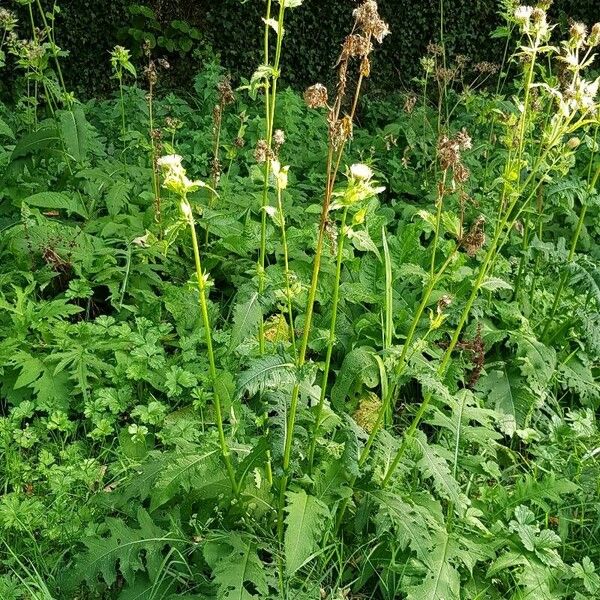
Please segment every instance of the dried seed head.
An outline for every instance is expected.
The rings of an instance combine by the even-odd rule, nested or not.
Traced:
[[[360,69],[360,74],[364,77],[369,77],[371,72],[371,63],[368,57],[364,57],[361,62]]]
[[[455,139],[459,146],[461,150],[468,150],[472,148],[472,140],[465,128],[464,127],[461,131],[456,134]]]
[[[451,139],[445,136],[443,136],[438,143],[438,156],[442,170],[446,170],[449,168],[454,166],[460,162],[460,145],[455,139]]]
[[[376,0],[368,0],[353,11],[357,26],[365,35],[374,37],[381,44],[384,37],[390,33],[387,23],[380,18],[378,11],[378,6]]]
[[[153,86],[157,84],[158,76],[154,61],[150,61],[150,63],[144,69],[144,74],[150,85]]]
[[[485,219],[484,215],[480,215],[475,221],[466,235],[461,239],[461,244],[465,249],[468,255],[472,257],[476,255],[478,251],[482,248],[485,243],[486,239],[484,231]]]
[[[474,67],[473,67],[476,72],[483,74],[493,74],[497,73],[500,69],[499,65],[485,61],[474,64]]]
[[[235,138],[234,142],[234,146],[239,149],[243,148],[245,145],[245,141],[243,137],[239,137],[239,136]]]
[[[468,57],[464,55],[460,54],[457,54],[455,58],[457,68],[460,69],[464,69],[468,63],[469,61]]]
[[[405,112],[409,114],[413,112],[415,106],[417,101],[417,96],[413,94],[409,94],[406,98],[403,108]]]
[[[453,180],[458,184],[463,184],[468,180],[470,176],[470,171],[463,163],[459,162],[453,166]]]
[[[254,157],[257,163],[261,164],[266,162],[269,155],[269,149],[266,140],[260,139],[257,143],[254,153]]]
[[[441,82],[443,82],[447,84],[451,82],[455,78],[457,74],[457,69],[440,67],[435,70],[436,78]]]
[[[369,39],[363,35],[355,34],[351,34],[346,37],[342,46],[342,58],[359,57],[365,57],[369,55],[373,48],[373,46]]]
[[[226,77],[217,84],[217,88],[219,96],[220,101],[223,106],[231,104],[235,102],[235,95],[232,88],[230,78]]]
[[[304,100],[308,107],[312,109],[327,107],[328,99],[328,95],[327,88],[323,85],[319,83],[309,87],[304,93]]]
[[[444,51],[443,47],[439,44],[431,42],[427,44],[427,53],[431,55],[432,56],[439,56],[443,55]]]
[[[330,140],[334,149],[338,149],[347,141],[352,138],[353,132],[353,126],[352,119],[348,116],[346,116],[330,124]]]

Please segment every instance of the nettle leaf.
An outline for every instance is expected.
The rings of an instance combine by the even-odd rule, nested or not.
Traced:
[[[296,379],[295,374],[295,365],[287,357],[280,355],[269,355],[253,360],[250,364],[249,368],[239,375],[236,395],[239,399],[246,393],[250,396],[254,396],[260,391],[261,393],[268,389],[286,388],[294,384]]]
[[[248,337],[254,333],[259,324],[263,314],[259,299],[259,295],[256,291],[244,302],[237,303],[233,311],[233,324],[229,347],[229,352],[233,351]]]
[[[288,575],[292,575],[308,562],[321,545],[322,536],[326,523],[330,516],[329,508],[321,501],[313,496],[308,495],[302,490],[298,492],[287,492],[288,503],[286,507],[287,516],[285,520],[286,526],[284,541],[286,568]]]
[[[203,553],[206,561],[213,570],[214,583],[217,587],[217,600],[249,600],[263,598],[269,594],[269,574],[265,566],[258,556],[255,544],[236,533],[231,533],[226,537],[210,539],[204,546]]]
[[[429,526],[422,513],[417,507],[404,501],[397,493],[383,490],[370,494],[380,507],[375,519],[379,533],[392,530],[394,534],[394,538],[402,551],[409,547],[414,552],[419,560],[426,562],[430,554],[433,544],[433,540],[429,530]]]
[[[429,444],[424,433],[419,431],[414,437],[414,444],[420,457],[416,465],[426,478],[431,478],[434,487],[440,496],[451,501],[459,512],[464,512],[470,504],[470,500],[461,492],[459,483],[453,477],[449,466],[447,462],[437,450],[436,447]]]
[[[77,556],[73,571],[66,576],[66,585],[70,591],[85,581],[91,589],[95,589],[100,576],[109,588],[116,583],[119,572],[127,583],[133,583],[137,572],[146,572],[153,582],[160,572],[163,561],[163,548],[180,541],[155,525],[146,511],[141,507],[137,514],[139,528],[132,528],[120,519],[109,517],[105,519],[107,534],[95,536],[82,540],[88,551]]]
[[[460,577],[458,572],[451,562],[458,550],[455,543],[446,531],[441,530],[435,535],[433,548],[424,564],[428,566],[428,571],[422,583],[407,589],[407,600],[460,600]]]

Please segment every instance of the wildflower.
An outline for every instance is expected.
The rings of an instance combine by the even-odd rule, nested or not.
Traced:
[[[350,168],[350,176],[357,180],[369,181],[373,177],[373,172],[370,167],[364,164],[353,164]]]
[[[464,127],[461,131],[456,134],[455,139],[459,146],[461,150],[468,150],[472,148],[472,140],[465,128]]]
[[[6,33],[13,31],[16,27],[18,21],[14,13],[4,8],[0,8],[0,29],[4,29]]]
[[[281,191],[287,188],[288,182],[288,178],[289,166],[282,166],[278,160],[274,160],[272,163],[272,173],[276,183],[277,189]]]
[[[583,43],[587,34],[587,29],[584,23],[578,22],[574,22],[570,28],[570,33],[572,41],[574,42],[576,46],[581,46]]]
[[[309,87],[304,93],[304,100],[308,107],[312,109],[327,107],[328,101],[328,95],[327,88],[323,85],[319,83]]]
[[[186,175],[186,171],[182,164],[182,157],[178,155],[169,155],[158,158],[157,165],[163,172],[163,187],[182,197],[186,197],[187,193],[195,191],[207,185],[199,180],[190,181]]]
[[[442,314],[452,303],[452,299],[450,295],[445,294],[438,300],[437,307],[437,314]]]
[[[573,137],[572,137],[567,141],[566,145],[568,149],[573,150],[577,149],[581,143],[581,139],[575,136]]]
[[[356,410],[353,415],[354,421],[363,429],[368,433],[371,433],[377,424],[377,418],[381,409],[382,401],[374,392],[366,392],[360,399]]]
[[[278,129],[274,131],[273,138],[273,144],[278,148],[282,146],[285,142],[285,135],[283,130],[279,129]]]
[[[426,74],[430,74],[434,71],[435,67],[435,62],[434,58],[433,58],[429,56],[425,57],[421,57],[420,62],[421,66]]]
[[[365,164],[354,164],[347,170],[348,185],[344,191],[337,192],[333,195],[338,199],[332,203],[331,210],[335,210],[345,206],[351,206],[368,199],[381,193],[385,190],[385,187],[376,186],[372,179],[374,174],[371,168]]]
[[[386,22],[381,19],[378,12],[378,6],[376,0],[368,0],[353,11],[357,26],[368,36],[372,36],[381,44],[384,37],[391,33]]]
[[[533,7],[524,5],[520,5],[515,9],[514,14],[514,18],[517,24],[519,24],[524,30],[528,30],[533,12]]]

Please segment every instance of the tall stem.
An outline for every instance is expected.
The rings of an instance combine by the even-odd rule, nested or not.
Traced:
[[[233,491],[237,495],[239,491],[231,458],[231,454],[225,436],[221,401],[217,385],[218,379],[212,341],[212,331],[208,311],[206,280],[202,270],[201,260],[197,236],[195,228],[195,223],[190,206],[184,196],[183,202],[184,212],[190,228],[193,249],[200,306],[209,363],[209,373],[213,388],[215,413],[222,456],[226,467]]]
[[[341,276],[346,224],[348,209],[347,206],[343,212],[341,221],[336,260],[336,271],[332,301],[332,311],[326,353],[325,363],[322,376],[320,397],[315,417],[315,422],[308,453],[308,467],[310,473],[313,465],[317,437],[321,423],[331,363],[332,354],[335,341],[335,337],[339,300],[339,291]]]

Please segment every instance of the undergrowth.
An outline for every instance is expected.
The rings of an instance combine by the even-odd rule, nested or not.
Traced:
[[[412,92],[373,102],[363,95],[373,56],[390,33],[373,0],[362,3],[353,13],[354,24],[341,46],[334,90],[317,83],[301,94],[279,87],[288,11],[306,9],[300,0],[265,1],[263,64],[236,86],[218,64],[207,64],[194,80],[195,96],[156,95],[156,85],[169,63],[143,45],[144,71],[133,67],[130,50],[117,46],[109,57],[117,85],[114,99],[81,103],[65,88],[53,17],[39,2],[26,2],[31,23],[18,23],[7,9],[0,9],[0,63],[19,70],[15,105],[0,105],[0,449],[0,596],[1,600],[177,599],[547,599],[600,597],[600,438],[597,416],[600,399],[599,109],[593,72],[600,27],[574,23],[564,40],[547,21],[544,3],[532,8],[502,2],[507,53],[500,65],[471,65],[466,57],[447,55],[443,37],[430,45]]]

